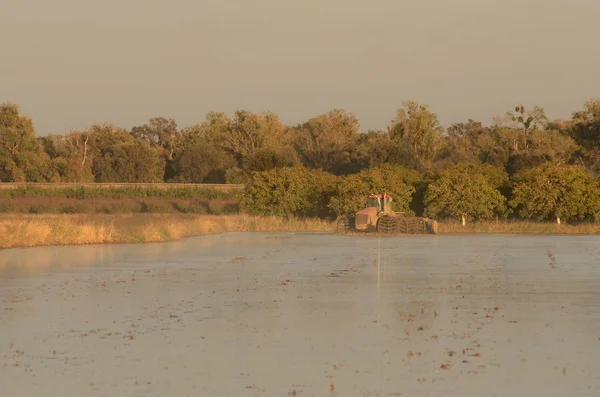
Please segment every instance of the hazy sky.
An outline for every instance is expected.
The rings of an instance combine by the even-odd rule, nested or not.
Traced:
[[[0,102],[10,101],[20,105],[23,113],[33,118],[40,135],[88,127],[95,122],[112,122],[128,129],[156,116],[174,117],[181,127],[202,121],[207,111],[272,110],[286,123],[297,123],[336,107],[356,113],[363,129],[384,128],[404,99],[414,99],[430,105],[445,126],[470,117],[488,123],[495,114],[504,113],[518,103],[543,106],[550,118],[567,118],[587,100],[600,96],[600,0],[167,0],[0,0]]]

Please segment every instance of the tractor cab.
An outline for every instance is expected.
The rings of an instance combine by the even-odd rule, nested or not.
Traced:
[[[377,210],[377,214],[382,213],[380,212],[387,213],[392,213],[392,197],[384,193],[385,194],[370,195],[367,200],[366,207],[375,207]]]

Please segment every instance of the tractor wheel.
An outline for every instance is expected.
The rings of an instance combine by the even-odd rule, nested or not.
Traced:
[[[396,220],[396,233],[404,234],[408,234],[409,232],[409,218],[403,217],[397,217]]]
[[[337,232],[341,233],[351,231],[354,227],[354,217],[351,215],[344,215],[346,216],[342,216],[338,217],[336,224],[336,228]]]
[[[383,216],[378,220],[377,225],[377,232],[386,234],[397,233],[397,220],[401,218],[397,217],[387,216]]]
[[[424,234],[426,231],[426,224],[424,219],[420,217],[410,217],[406,219],[406,229],[405,233],[408,234]]]
[[[428,219],[427,222],[428,231],[433,234],[438,234],[439,227],[438,222],[434,220]]]

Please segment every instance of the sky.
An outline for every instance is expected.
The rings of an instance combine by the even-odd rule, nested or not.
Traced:
[[[239,109],[275,112],[284,123],[296,124],[337,107],[356,114],[362,130],[385,128],[405,100],[416,100],[431,107],[445,127],[471,118],[489,124],[494,116],[506,112],[521,104],[542,106],[550,119],[567,118],[591,99],[600,98],[600,22],[600,0],[157,0],[1,0],[0,101],[20,104],[22,114],[33,118],[38,135],[61,134],[107,121],[126,128],[145,123],[152,117],[172,117],[182,127],[203,121],[208,111],[221,111],[230,114]]]

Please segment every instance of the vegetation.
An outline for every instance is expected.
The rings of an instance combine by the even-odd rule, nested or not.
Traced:
[[[401,211],[407,214],[413,214],[409,207],[412,197],[416,190],[414,186],[420,179],[419,173],[401,166],[385,165],[379,168],[366,169],[357,174],[350,175],[340,178],[335,186],[329,206],[334,212],[337,215],[353,213],[365,207],[365,200],[368,195],[386,192],[393,197],[392,206],[395,211]]]
[[[254,172],[251,181],[240,196],[240,207],[245,213],[285,216],[327,216],[327,209],[328,195],[332,190],[335,179],[333,175],[314,170],[310,171],[303,167],[287,167],[273,169],[268,171]]]
[[[473,233],[502,234],[533,234],[556,235],[579,235],[600,234],[600,224],[587,222],[586,223],[564,224],[558,224],[554,222],[509,221],[481,221],[477,222],[469,223],[463,226],[460,222],[445,222],[440,225],[439,234],[454,234],[458,233],[465,234]]]
[[[334,232],[335,223],[317,218],[290,218],[271,216],[253,216],[244,214],[215,216],[209,215],[167,215],[155,214],[83,215],[79,214],[71,215],[0,215],[0,249],[4,248],[58,245],[159,242],[176,240],[187,237],[232,232]],[[600,234],[600,225],[588,223],[579,225],[570,225],[551,223],[482,221],[463,226],[459,223],[443,223],[440,227],[440,234],[467,233],[519,233],[542,234]]]
[[[51,213],[102,213],[106,214],[129,213],[178,213],[211,214],[215,215],[235,213],[239,212],[239,206],[234,191],[194,186],[178,187],[176,185],[168,188],[152,186],[144,187],[98,187],[94,186],[62,187],[53,188],[32,186],[21,186],[14,188],[0,189],[0,213],[32,213],[36,214]]]
[[[474,217],[478,219],[490,219],[502,215],[506,212],[506,199],[499,190],[508,183],[508,177],[506,173],[492,166],[486,165],[477,166],[470,164],[461,164],[450,168],[440,171],[426,190],[424,201],[426,214],[431,217],[436,218],[441,216],[451,218],[458,218],[462,220],[462,225],[466,224],[467,217]]]
[[[232,199],[236,196],[233,191],[199,186],[192,186],[180,187],[174,186],[166,188],[161,188],[156,186],[138,187],[111,187],[87,186],[48,188],[34,186],[21,186],[13,188],[0,189],[0,198],[63,198],[86,199],[107,199],[140,198],[183,199]]]
[[[560,225],[561,219],[570,220],[598,219],[600,215],[600,190],[597,182],[582,167],[574,166],[563,166],[551,164],[546,164],[539,167],[522,171],[515,177],[514,186],[510,205],[517,210],[518,215],[523,219],[546,220],[554,218]]]
[[[36,136],[33,121],[20,113],[18,106],[10,103],[0,105],[0,182],[31,182],[240,183],[246,185],[243,191],[236,192],[196,187],[164,189],[150,187],[102,189],[91,187],[40,189],[32,187],[0,190],[0,212],[77,212],[81,213],[170,212],[222,214],[241,211],[250,215],[331,218],[361,209],[368,194],[386,192],[394,197],[395,210],[465,223],[470,220],[484,221],[492,219],[567,222],[592,222],[600,219],[600,196],[597,175],[600,165],[600,99],[587,102],[567,120],[549,120],[540,107],[526,108],[520,105],[499,117],[488,127],[473,119],[443,128],[434,112],[426,105],[413,101],[404,101],[385,130],[360,132],[357,118],[347,111],[335,109],[296,125],[284,125],[274,113],[254,113],[239,109],[232,116],[210,111],[202,122],[181,129],[173,119],[157,117],[129,130],[109,124],[96,124],[85,130],[68,132],[64,135]]]
[[[63,198],[26,198],[0,199],[0,213],[19,213],[42,214],[61,213],[65,214],[84,213],[90,214],[99,213],[107,214],[148,213],[173,213],[196,214],[208,214],[217,215],[235,213],[239,213],[239,206],[236,200],[223,200],[219,199],[209,200],[202,199],[188,200],[151,198],[147,199],[133,199],[129,198],[113,199],[85,199]]]
[[[284,231],[305,232],[327,232],[333,230],[333,224],[319,219],[286,219],[278,217],[261,217],[245,215],[213,216],[206,215],[194,216],[172,215],[136,215],[14,215],[0,217],[0,248],[43,246],[48,245],[119,243],[132,243],[170,241],[190,236],[196,236],[234,231],[280,232]]]

